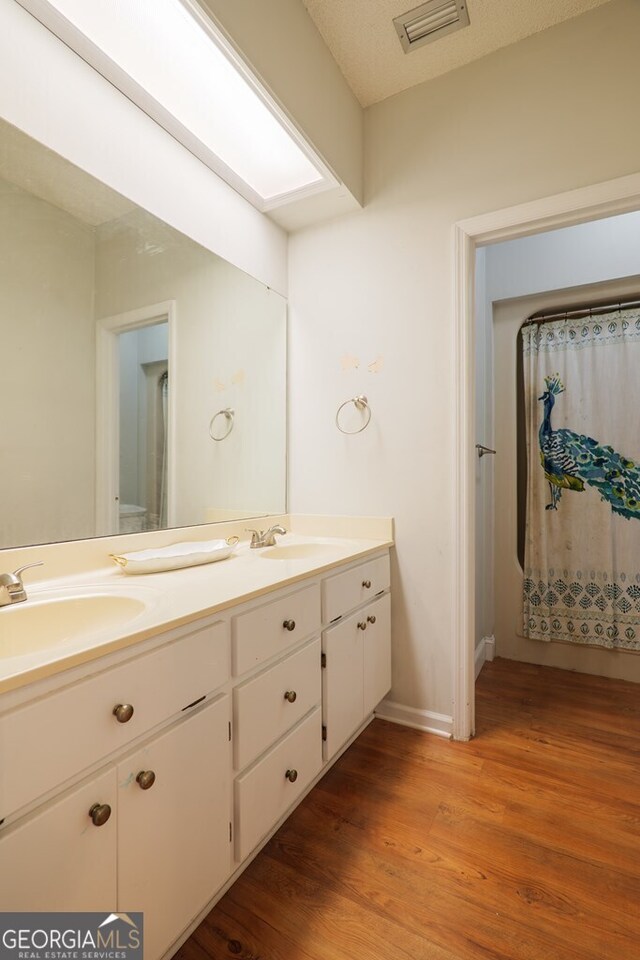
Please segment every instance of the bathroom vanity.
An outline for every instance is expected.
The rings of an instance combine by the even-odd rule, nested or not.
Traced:
[[[144,912],[145,960],[169,957],[323,773],[370,720],[375,707],[390,689],[390,535],[385,539],[323,538],[288,534],[270,554],[243,544],[230,560],[186,570],[131,578],[115,573],[85,577],[78,589],[129,592],[151,610],[82,642],[81,636],[59,656],[36,649],[25,660],[25,669],[0,678],[0,909],[9,910]],[[26,602],[37,606],[41,587]]]

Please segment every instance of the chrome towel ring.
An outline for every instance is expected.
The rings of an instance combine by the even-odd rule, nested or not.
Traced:
[[[370,423],[372,413],[366,396],[362,395],[358,395],[343,402],[338,408],[335,419],[337,428],[344,434],[349,435],[353,435],[362,432]],[[358,411],[363,412],[364,420],[363,424],[356,430],[345,430],[340,424],[340,414],[343,409],[352,402]]]
[[[235,411],[231,408],[226,408],[218,411],[211,419],[209,426],[209,434],[212,440],[219,442],[227,438],[233,430],[234,422],[234,417]],[[214,423],[219,416],[226,418],[225,431],[219,436],[214,435]]]

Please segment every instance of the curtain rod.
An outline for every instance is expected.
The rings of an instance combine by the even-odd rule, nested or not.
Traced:
[[[547,313],[542,310],[534,314],[523,323],[522,327],[534,324],[542,324],[559,319],[567,319],[571,318],[578,319],[589,316],[595,316],[609,312],[618,309],[628,309],[640,307],[640,299],[627,300],[619,300],[612,303],[604,303],[581,306],[568,309],[564,311],[555,311]]]

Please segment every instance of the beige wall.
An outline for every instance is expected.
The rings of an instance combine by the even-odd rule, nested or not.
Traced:
[[[454,463],[452,444],[456,382],[452,321],[453,224],[460,219],[640,170],[640,129],[634,122],[640,78],[637,39],[640,34],[640,6],[632,0],[614,2],[368,109],[365,118],[365,210],[334,222],[298,233],[290,242],[291,379],[291,507],[294,511],[392,514],[396,517],[397,563],[394,575],[394,700],[411,707],[451,714],[453,609]],[[337,402],[360,391],[369,394],[374,415],[370,429],[357,437],[343,438],[332,424]],[[360,368],[343,370],[340,359],[346,354],[360,358]],[[378,373],[370,373],[366,365],[381,354],[384,365]]]
[[[0,289],[2,293],[2,374],[0,378],[0,505],[0,545],[18,545],[92,536],[95,524],[95,339],[93,314],[94,230],[53,206],[0,179]]]

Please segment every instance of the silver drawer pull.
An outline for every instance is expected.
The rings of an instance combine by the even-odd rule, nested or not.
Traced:
[[[130,704],[117,704],[113,709],[113,714],[119,723],[127,723],[132,717],[134,713],[134,707]]]
[[[371,624],[375,624],[376,620],[376,616],[374,615],[371,615],[367,616],[367,622]]]
[[[365,631],[367,627],[367,622],[361,621],[363,622],[358,622],[357,625],[358,629]]]
[[[295,629],[296,625],[295,620],[290,619],[283,621],[283,628],[289,631],[293,631]]]
[[[92,820],[93,824],[98,827],[104,825],[109,820],[112,811],[110,805],[97,803],[89,809],[89,816]]]
[[[363,581],[362,582],[362,586],[367,589],[370,589],[371,587],[371,580],[365,580]]]
[[[147,790],[151,788],[155,782],[156,778],[155,772],[151,770],[146,771],[140,771],[136,777],[136,781],[142,790]]]
[[[297,770],[293,769],[288,769],[285,774],[285,778],[290,782],[293,783],[297,780],[298,774]]]
[[[284,695],[285,700],[290,703],[294,703],[297,698],[297,693],[294,691],[287,691]]]

